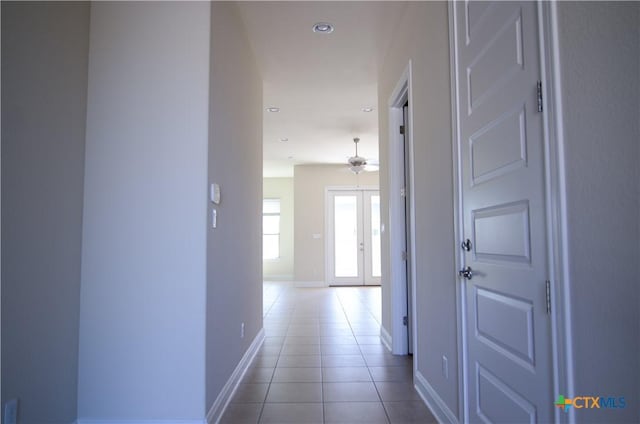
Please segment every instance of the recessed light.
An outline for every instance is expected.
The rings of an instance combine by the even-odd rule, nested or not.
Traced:
[[[290,160],[293,160],[295,158],[292,156],[288,156],[289,161]]]
[[[267,106],[266,111],[271,112],[273,113],[281,111],[280,110],[280,108],[276,107],[271,106],[273,107],[268,107]]]
[[[287,142],[289,139],[285,137],[281,138],[280,137],[280,142]]]
[[[334,28],[332,24],[324,22],[320,22],[313,25],[313,32],[318,33],[325,34],[329,34],[333,32]]]
[[[373,111],[374,109],[371,107],[363,107],[365,108],[360,109],[364,112],[368,113]]]

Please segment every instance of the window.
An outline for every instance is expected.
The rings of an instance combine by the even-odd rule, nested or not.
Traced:
[[[280,199],[263,199],[263,259],[276,259],[280,257],[279,246],[280,248]]]

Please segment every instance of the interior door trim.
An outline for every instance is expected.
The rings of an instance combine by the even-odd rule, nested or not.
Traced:
[[[391,328],[386,329],[391,335],[391,343],[392,353],[398,355],[408,355],[408,333],[402,317],[411,316],[413,331],[411,335],[413,339],[413,375],[416,375],[419,358],[416,340],[416,330],[415,313],[409,313],[407,284],[411,285],[412,292],[415,293],[416,260],[410,260],[411,274],[411,281],[406,282],[406,264],[402,257],[402,251],[407,249],[410,259],[415,257],[415,237],[411,237],[411,245],[406,246],[406,230],[415,235],[415,218],[413,162],[413,101],[412,62],[409,60],[388,100],[389,125],[388,160],[389,189],[383,202],[388,204],[388,232],[389,243],[388,260],[389,268],[388,273],[391,296]],[[400,192],[404,185],[405,175],[404,147],[402,137],[398,127],[403,124],[403,107],[409,101],[408,115],[409,119],[408,140],[410,169],[409,196],[412,221],[406,224],[405,201]],[[415,295],[410,299],[412,311],[416,310]]]

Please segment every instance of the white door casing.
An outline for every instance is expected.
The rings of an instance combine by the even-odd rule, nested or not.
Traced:
[[[388,146],[388,176],[389,180],[388,201],[388,231],[389,237],[388,262],[389,266],[388,274],[391,296],[391,329],[390,348],[395,355],[407,355],[411,345],[414,355],[413,367],[415,373],[418,368],[417,346],[413,343],[416,339],[416,324],[415,319],[416,301],[415,297],[416,285],[415,237],[406,237],[415,233],[415,214],[413,141],[412,63],[410,59],[388,100],[389,123]],[[404,105],[408,103],[407,116],[404,116]],[[401,125],[405,125],[405,134],[400,133]],[[409,261],[403,259],[402,251],[405,251]],[[403,190],[406,196],[402,196]]]
[[[327,284],[332,285],[380,285],[380,215],[379,211],[380,203],[379,191],[375,189],[356,189],[336,188],[327,190],[326,200],[327,246]],[[335,219],[338,214],[342,214],[342,219]],[[374,254],[378,259],[374,261]],[[377,211],[372,210],[377,206]]]
[[[548,279],[543,138],[542,115],[538,110],[537,83],[541,78],[538,39],[537,6],[532,2],[458,2],[453,6],[456,91],[457,147],[459,154],[459,207],[462,217],[459,234],[463,240],[469,239],[471,246],[462,256],[463,265],[472,269],[472,279],[461,280],[463,287],[465,357],[466,419],[471,422],[553,422],[553,391],[550,318],[547,312],[545,283]]]

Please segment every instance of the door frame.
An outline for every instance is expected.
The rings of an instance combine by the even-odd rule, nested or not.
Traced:
[[[567,236],[567,225],[564,146],[564,134],[562,113],[560,53],[558,35],[558,15],[556,3],[536,0],[538,21],[540,66],[543,95],[542,130],[544,151],[546,239],[548,274],[551,284],[551,346],[553,389],[550,399],[560,394],[571,396],[574,392],[574,372],[572,362],[571,304]],[[459,121],[457,114],[457,87],[456,64],[457,49],[455,43],[456,23],[454,17],[454,5],[450,1],[448,5],[449,25],[452,131],[454,194],[454,223],[455,247],[460,244],[463,219],[461,204],[462,191],[460,186],[461,154],[458,147]],[[468,374],[466,353],[467,341],[463,325],[466,321],[466,308],[463,285],[458,281],[456,286],[457,308],[458,369],[462,371],[459,375],[458,390],[459,405],[458,416],[460,422],[466,422],[469,402],[466,384]],[[568,413],[561,412],[559,408],[554,408],[555,422],[575,422],[575,411],[571,407]],[[465,265],[461,249],[455,249],[456,272]],[[448,419],[455,418],[442,411]]]
[[[415,220],[413,114],[412,63],[410,59],[388,100],[389,128],[388,156],[389,160],[389,189],[388,193],[389,213],[389,266],[391,301],[391,349],[393,354],[402,355],[408,354],[409,334],[402,321],[405,316],[409,317],[413,352],[413,374],[415,375],[418,365],[418,348],[416,342],[416,323],[415,319],[416,301]],[[404,141],[408,147],[409,177],[409,198],[410,222],[406,223],[405,200],[400,194],[400,189],[404,186],[405,176],[405,166],[403,138],[397,129],[403,122],[403,107],[408,101],[408,129],[404,132],[409,134]],[[407,267],[401,253],[406,247],[411,271],[408,283],[402,269]],[[406,232],[413,235],[409,241],[409,247],[405,243]],[[382,333],[383,340],[389,336]]]
[[[331,213],[333,212],[330,207],[330,192],[335,191],[379,191],[379,186],[373,186],[368,185],[364,186],[325,186],[324,203],[325,208],[324,221],[324,233],[325,245],[324,249],[325,257],[324,263],[325,283],[327,287],[331,286],[332,275],[331,277],[330,253],[334,250],[331,244],[332,237],[329,223],[329,218]]]

